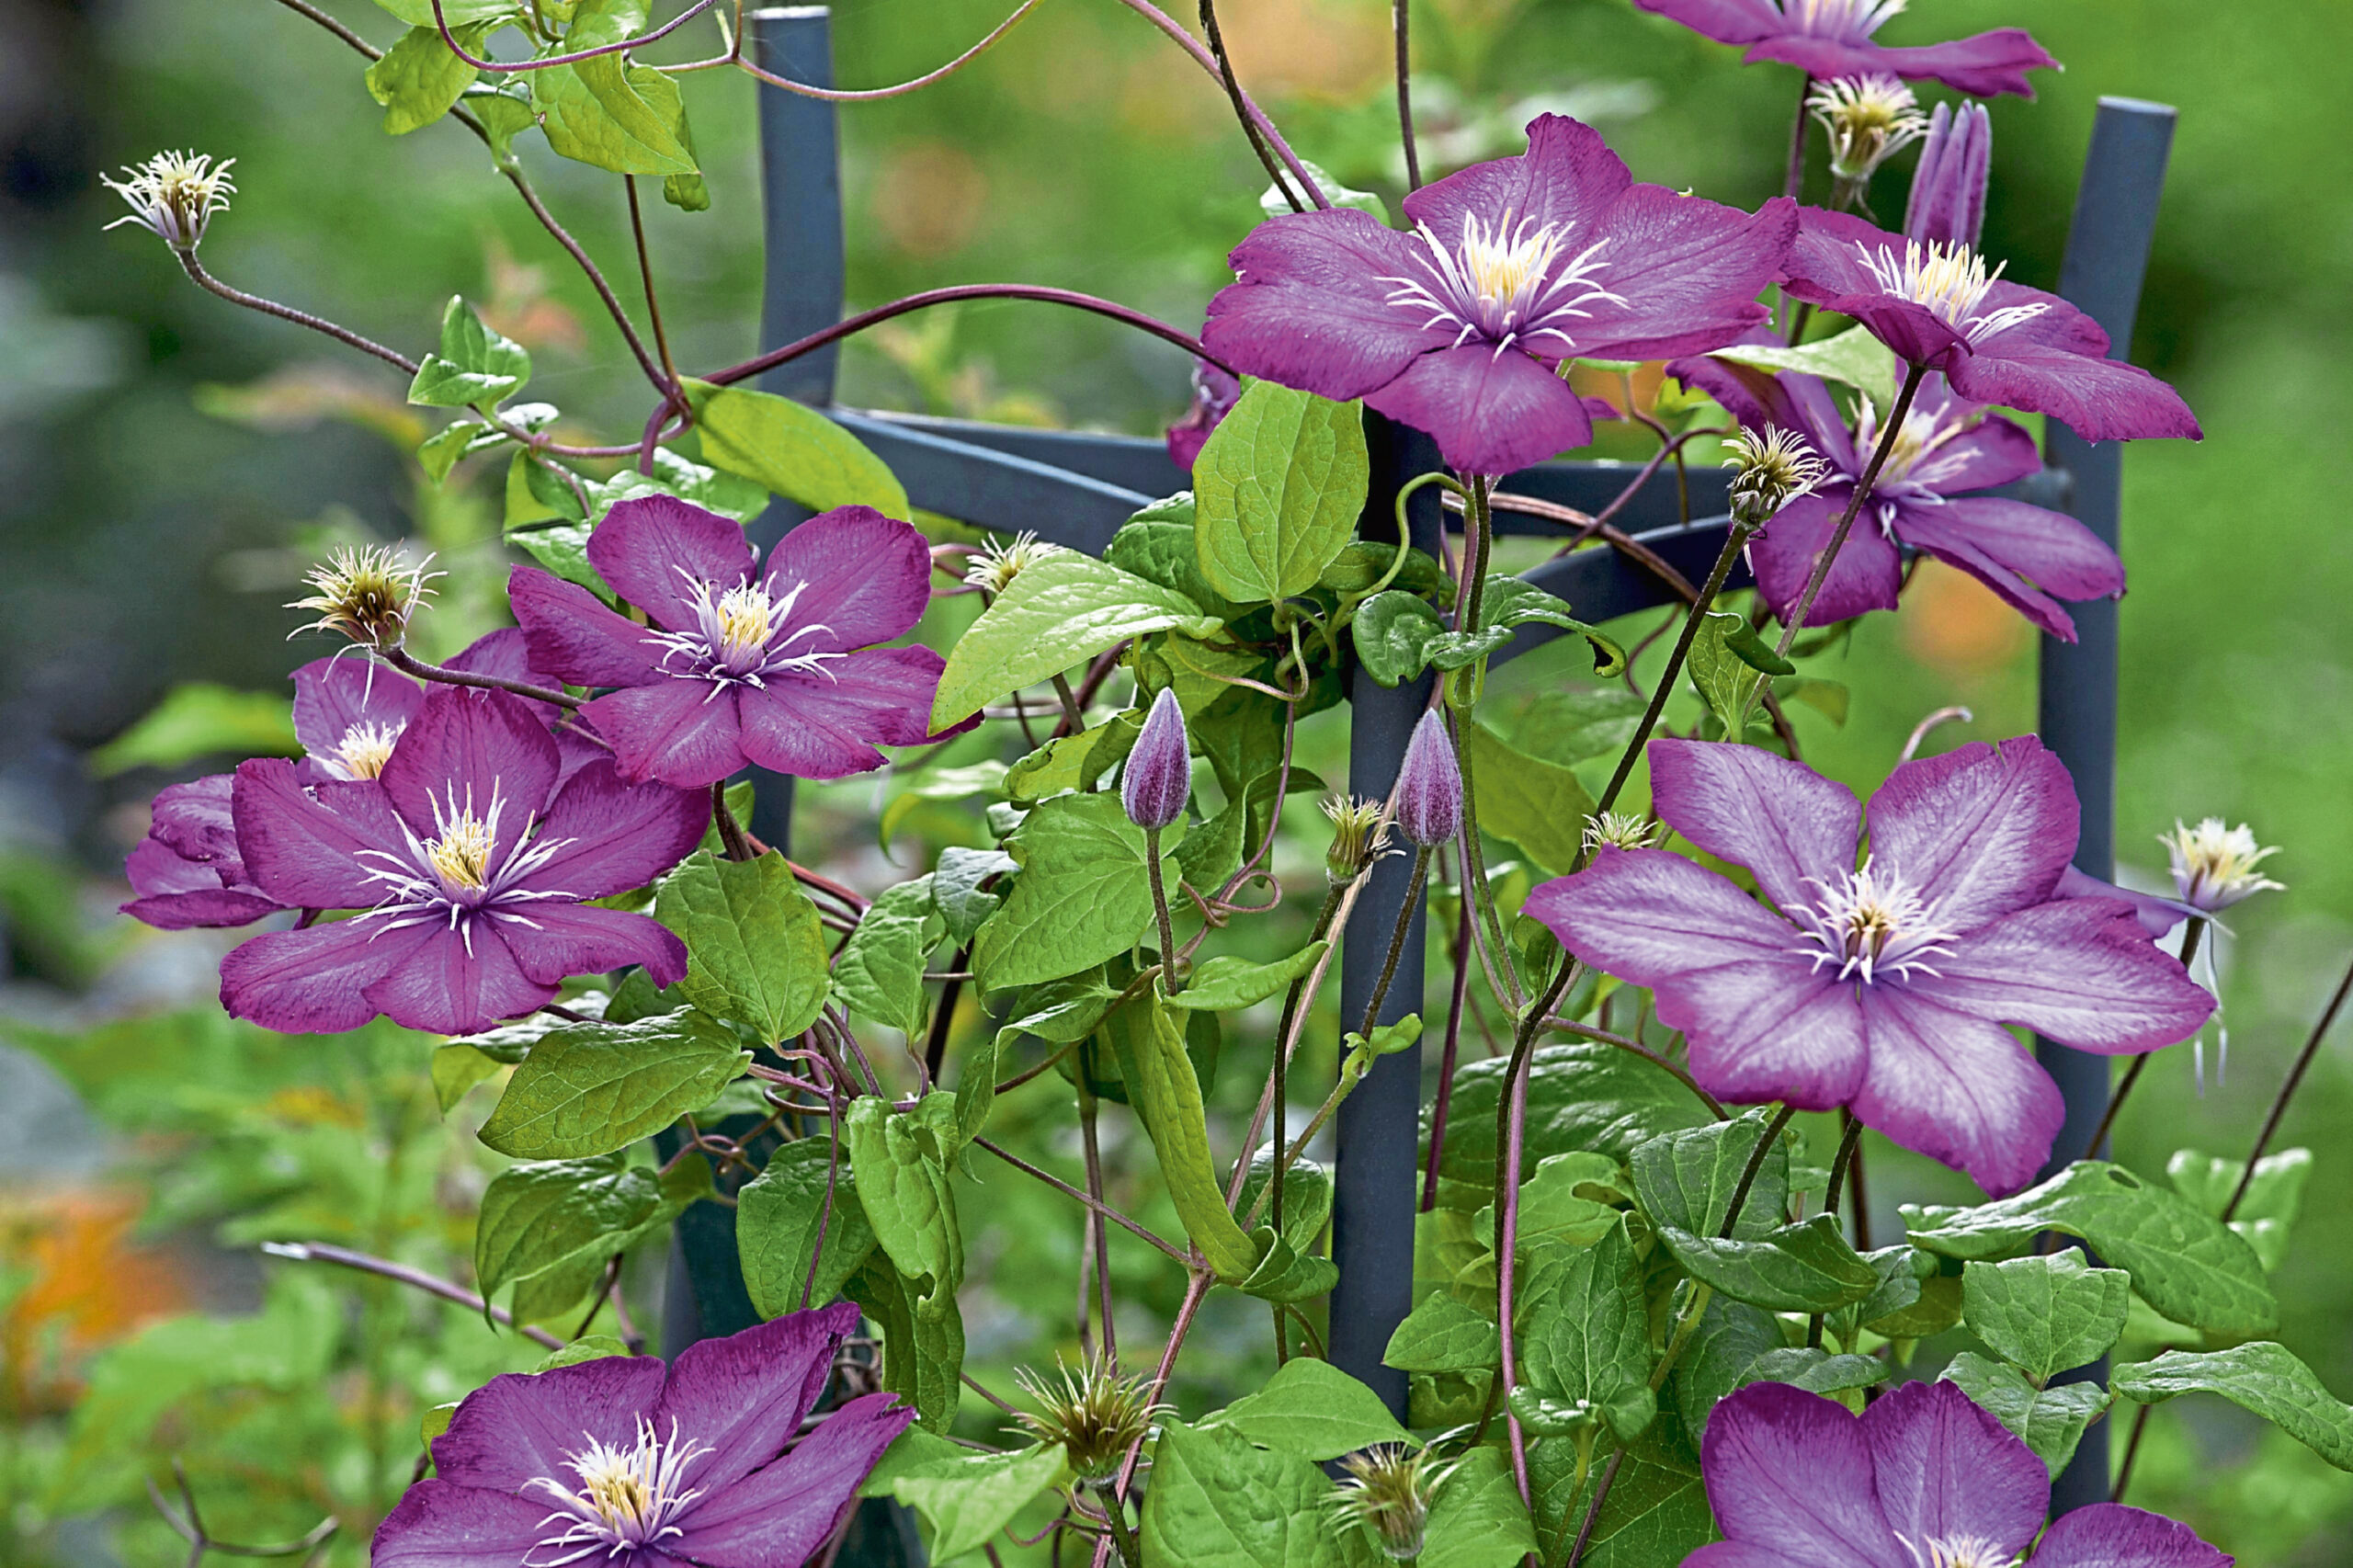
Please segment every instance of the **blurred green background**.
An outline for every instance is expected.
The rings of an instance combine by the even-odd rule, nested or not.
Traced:
[[[400,452],[424,432],[385,368],[199,293],[143,233],[100,230],[122,210],[97,176],[168,145],[234,156],[240,194],[203,251],[219,276],[420,353],[453,291],[534,350],[539,396],[601,441],[635,437],[645,391],[588,290],[463,131],[447,124],[388,141],[347,48],[271,0],[0,0],[0,912],[8,944],[0,1033],[47,1060],[0,1055],[0,1558],[72,1563],[177,1560],[139,1490],[183,1451],[226,1537],[283,1540],[335,1510],[360,1534],[406,1480],[418,1410],[537,1356],[460,1312],[255,1258],[256,1241],[310,1234],[424,1258],[462,1258],[484,1156],[436,1115],[415,1036],[282,1043],[205,1017],[218,941],[135,931],[111,916],[119,863],[164,772],[89,760],[177,681],[267,691],[318,647],[281,642],[295,576],[328,540],[422,538],[461,564],[441,635],[454,643],[494,614],[495,483],[469,473],[435,494]],[[2221,6],[2187,0],[1924,0],[1886,31],[1901,43],[2024,23],[2067,65],[2035,103],[2000,102],[1986,248],[2024,282],[2052,283],[2097,97],[2115,93],[2179,105],[2181,127],[2133,358],[2184,389],[2209,439],[2135,449],[2128,460],[2120,848],[2127,880],[2163,881],[2155,835],[2179,816],[2250,819],[2290,891],[2243,905],[2217,946],[2229,1050],[2209,1030],[2202,1094],[2185,1047],[2156,1062],[2116,1137],[2120,1158],[2154,1175],[2177,1146],[2238,1154],[2353,942],[2353,663],[2343,614],[2353,562],[2342,536],[2353,341],[2353,108],[2343,89],[2353,10],[2279,0]],[[1050,0],[990,56],[933,90],[843,113],[853,308],[939,283],[1017,279],[1081,288],[1195,325],[1263,184],[1214,85],[1114,0]],[[1612,0],[1421,0],[1415,12],[1426,160],[1444,166],[1511,151],[1527,113],[1557,107],[1599,122],[1642,177],[1751,207],[1777,189],[1795,79]],[[1186,363],[1167,347],[1074,313],[996,303],[908,319],[848,347],[842,395],[852,403],[1150,434],[1185,407]],[[2031,727],[2032,639],[1965,579],[1930,570],[1842,656],[1855,716],[1842,731],[1802,715],[1810,760],[1863,788],[1877,781],[1922,712],[1962,701],[1978,718],[1936,745]],[[2179,1514],[2250,1565],[2336,1563],[2353,1518],[2353,1483],[2234,1410],[2184,1400],[2158,1413],[2132,1500]],[[1239,67],[1307,155],[1351,184],[1395,193],[1384,0],[1225,0]],[[713,71],[687,87],[715,203],[700,215],[654,207],[653,262],[681,366],[711,369],[756,349],[759,221],[749,79]],[[2353,1392],[2353,1165],[2325,1130],[2353,1118],[2343,1048],[2325,1052],[2285,1131],[2319,1154],[2281,1290],[2284,1338],[2340,1392]],[[995,1181],[977,1202],[973,1362],[997,1371],[1066,1341],[1075,1221]],[[839,80],[869,86],[927,71],[1001,20],[1000,0],[847,0],[836,9]],[[634,300],[618,182],[523,142],[533,179]],[[805,842],[877,886],[870,784],[823,792]],[[1213,1403],[1265,1354],[1256,1313],[1197,1341],[1190,1392]],[[1967,1185],[1875,1144],[1873,1201],[1886,1236],[1901,1199],[1965,1200]],[[1142,1335],[1172,1302],[1140,1246],[1131,1264]],[[327,6],[381,44],[398,26],[368,0]],[[1561,676],[1535,658],[1498,679],[1505,698]],[[1900,211],[1908,155],[1881,178],[1880,211]],[[710,52],[699,23],[655,58]]]

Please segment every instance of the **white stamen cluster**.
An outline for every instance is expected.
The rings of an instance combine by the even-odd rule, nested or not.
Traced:
[[[532,824],[526,823],[523,838],[499,860],[501,820],[506,804],[495,779],[488,808],[478,812],[471,785],[460,801],[454,783],[433,801],[434,835],[422,840],[402,822],[406,855],[385,850],[359,850],[357,859],[378,862],[367,874],[387,891],[381,903],[354,918],[383,920],[379,933],[444,920],[463,937],[470,955],[474,916],[538,927],[538,924],[511,905],[574,896],[558,890],[529,890],[518,885],[574,841],[568,837],[529,836]]]
[[[1886,158],[1928,133],[1929,120],[1920,111],[1915,96],[1902,81],[1891,75],[1873,74],[1820,82],[1808,97],[1808,110],[1829,136],[1831,171],[1844,196],[1857,197]]]
[[[686,1533],[676,1520],[702,1493],[683,1483],[694,1460],[714,1450],[709,1445],[679,1439],[675,1417],[668,1439],[658,1438],[653,1422],[640,1416],[633,1446],[608,1445],[591,1437],[584,1449],[566,1455],[566,1464],[579,1479],[575,1488],[555,1478],[536,1477],[524,1486],[558,1505],[540,1523],[565,1527],[538,1541],[522,1560],[523,1568],[557,1568],[593,1558],[634,1557],[637,1551]]]
[[[1907,1549],[1918,1568],[2014,1568],[2020,1561],[2020,1556],[1992,1540],[1982,1537],[1930,1538],[1917,1543],[1899,1533],[1896,1538]]]
[[[1038,562],[1063,552],[1063,547],[1041,541],[1034,531],[1023,530],[1007,544],[991,540],[970,560],[963,582],[992,596],[1002,595],[1022,571]]]
[[[1887,21],[1904,9],[1908,0],[1778,0],[1781,13],[1807,36],[1848,39],[1870,36]]]
[[[405,725],[363,720],[347,728],[332,756],[323,756],[317,759],[327,770],[352,780],[370,780],[380,777]]]
[[[402,646],[410,619],[436,593],[428,585],[445,573],[427,571],[432,554],[412,563],[394,547],[372,546],[362,549],[338,548],[327,563],[314,567],[303,580],[316,592],[284,607],[318,611],[319,619],[290,633],[290,638],[305,631],[338,631],[355,643],[386,652]]]
[[[125,167],[123,181],[102,176],[101,182],[122,197],[133,210],[104,226],[108,230],[129,223],[148,229],[176,251],[192,252],[199,245],[212,215],[227,209],[235,188],[228,172],[236,159],[227,159],[214,165],[210,155],[165,151],[139,165]]]
[[[1582,847],[1588,858],[1605,845],[1624,851],[1654,846],[1664,838],[1667,831],[1665,824],[1638,814],[1606,812],[1588,820],[1582,834]]]
[[[1349,1455],[1338,1461],[1346,1475],[1329,1499],[1328,1506],[1340,1524],[1361,1526],[1383,1557],[1399,1562],[1412,1561],[1423,1551],[1430,1505],[1453,1467],[1433,1463],[1427,1449],[1412,1449],[1400,1445],[1383,1445]]]
[[[1591,315],[1587,307],[1598,301],[1625,302],[1596,281],[1606,267],[1599,258],[1608,241],[1598,241],[1564,261],[1570,238],[1569,225],[1539,224],[1531,216],[1515,222],[1508,210],[1491,225],[1466,211],[1458,243],[1450,247],[1425,224],[1415,232],[1424,250],[1417,257],[1426,277],[1382,277],[1377,280],[1396,285],[1385,299],[1388,303],[1427,312],[1424,325],[1454,328],[1456,347],[1477,336],[1494,344],[1498,354],[1525,339],[1555,338],[1554,353],[1567,358],[1574,342],[1562,322]]]
[[[1861,869],[1828,879],[1806,879],[1820,896],[1815,903],[1788,910],[1808,945],[1794,950],[1813,960],[1815,971],[1835,964],[1840,981],[1859,974],[1866,984],[1873,983],[1882,970],[1908,979],[1915,971],[1933,975],[1938,972],[1926,960],[1950,953],[1945,944],[1961,935],[1935,926],[1935,910],[1927,901],[1891,875],[1878,872],[1868,858]]]
[[[2264,890],[2282,890],[2284,885],[2261,875],[2256,868],[2278,848],[2259,846],[2248,824],[2229,827],[2222,817],[2207,817],[2192,829],[2177,821],[2173,834],[2158,835],[2167,851],[2179,899],[2198,909],[2211,914]]]
[[[1829,466],[1799,434],[1768,423],[1762,432],[1744,428],[1727,442],[1724,466],[1735,470],[1730,491],[1730,504],[1734,519],[1750,529],[1759,528],[1790,502],[1813,491],[1830,475]]]
[[[1983,258],[1968,245],[1906,242],[1901,257],[1890,247],[1856,243],[1866,267],[1881,291],[1926,308],[1972,345],[2046,312],[2048,305],[2040,301],[1985,312],[1980,308],[2006,265],[2002,263],[1989,274]]]
[[[779,597],[771,597],[766,584],[745,581],[724,586],[695,578],[683,568],[676,568],[689,585],[695,598],[697,624],[692,630],[652,633],[651,640],[664,647],[660,665],[670,676],[712,681],[712,698],[732,682],[764,688],[767,676],[786,672],[818,672],[839,653],[790,652],[796,642],[831,631],[820,622],[786,630],[807,583],[796,583]],[[672,667],[672,660],[684,660],[685,668]]]
[[[1875,495],[1905,486],[1933,494],[1960,475],[1967,458],[1944,450],[1948,445],[1974,427],[1980,418],[1975,413],[1948,419],[1949,410],[1925,410],[1915,406],[1897,431],[1873,487]],[[1880,411],[1868,396],[1859,399],[1854,433],[1857,452],[1875,451],[1881,436]]]
[[[1332,886],[1340,887],[1354,880],[1372,860],[1391,852],[1388,827],[1381,820],[1385,807],[1381,800],[1335,793],[1321,801],[1321,809],[1334,825],[1334,835],[1326,853],[1327,880]]]

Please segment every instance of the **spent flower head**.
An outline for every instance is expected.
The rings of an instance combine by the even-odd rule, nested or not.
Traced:
[[[1040,561],[1063,552],[1063,547],[1040,540],[1035,531],[1023,530],[1009,542],[989,541],[972,556],[962,581],[993,596],[1002,594],[1024,569]]]
[[[1040,1443],[1061,1446],[1073,1471],[1082,1483],[1101,1483],[1114,1476],[1129,1450],[1148,1436],[1154,1424],[1174,1411],[1172,1406],[1152,1401],[1149,1379],[1142,1373],[1120,1377],[1104,1357],[1085,1359],[1074,1369],[1057,1359],[1056,1374],[1051,1378],[1026,1368],[1016,1369],[1016,1381],[1040,1406],[1038,1413],[1016,1412],[1015,1418],[1022,1429]]]
[[[2284,885],[2261,875],[2256,869],[2262,860],[2277,852],[2277,846],[2260,846],[2247,824],[2230,828],[2222,817],[2206,817],[2193,829],[2177,821],[2173,834],[2158,835],[2168,853],[2179,899],[2210,915],[2264,890],[2282,890]]]
[[[236,190],[228,172],[236,159],[226,159],[214,165],[210,155],[165,151],[125,170],[123,181],[102,176],[101,182],[122,197],[133,211],[104,226],[110,230],[127,223],[147,228],[178,252],[193,252],[201,242],[211,216],[229,208],[228,197]]]
[[[1588,858],[1601,846],[1628,850],[1654,847],[1664,839],[1667,831],[1665,824],[1639,814],[1606,812],[1587,820],[1582,836],[1582,846]]]
[[[359,549],[338,547],[328,562],[314,567],[303,580],[316,592],[286,607],[317,611],[320,619],[295,631],[338,631],[355,643],[384,652],[402,647],[410,619],[434,594],[429,582],[447,574],[428,571],[432,554],[413,562],[394,547],[370,546]]]
[[[1334,825],[1334,835],[1326,854],[1327,880],[1333,887],[1343,886],[1355,879],[1373,860],[1389,852],[1388,826],[1382,821],[1383,802],[1376,799],[1335,793],[1321,801],[1321,809]]]
[[[1818,83],[1808,98],[1809,112],[1827,131],[1831,153],[1830,165],[1840,204],[1859,204],[1873,174],[1891,154],[1926,135],[1931,127],[1911,89],[1893,75],[1873,74]]]
[[[1737,523],[1751,530],[1761,528],[1789,503],[1813,491],[1830,475],[1829,466],[1801,434],[1769,423],[1760,431],[1744,428],[1728,442],[1724,466],[1735,470],[1730,491],[1731,508]]]
[[[1415,1559],[1424,1549],[1430,1503],[1454,1467],[1435,1461],[1429,1451],[1392,1444],[1368,1449],[1343,1458],[1338,1463],[1346,1472],[1327,1504],[1341,1525],[1361,1525],[1383,1557],[1401,1562]]]

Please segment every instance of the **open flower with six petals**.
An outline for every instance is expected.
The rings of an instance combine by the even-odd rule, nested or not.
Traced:
[[[1789,62],[1820,80],[1881,72],[1911,80],[1931,79],[1967,94],[2034,96],[2025,73],[2033,68],[2058,68],[2058,62],[2022,28],[2006,28],[1944,43],[1910,47],[1881,45],[1874,37],[1880,28],[1905,8],[1905,0],[1635,0],[1640,8],[1666,17],[1716,41],[1747,47],[1745,61]]]

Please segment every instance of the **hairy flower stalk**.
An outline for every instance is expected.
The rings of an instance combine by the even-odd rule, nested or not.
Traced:
[[[1888,157],[1927,134],[1930,125],[1912,91],[1893,75],[1871,74],[1819,83],[1807,100],[1811,115],[1827,132],[1834,187],[1833,208],[1867,210],[1870,180]]]
[[[235,187],[228,173],[236,160],[231,157],[215,165],[208,154],[165,151],[138,165],[125,168],[123,181],[102,176],[101,182],[122,197],[133,210],[106,225],[107,230],[132,223],[154,233],[176,252],[191,253],[200,244],[212,215],[227,210]]]
[[[386,653],[403,647],[410,620],[435,595],[428,584],[447,574],[428,571],[432,555],[413,562],[394,547],[338,548],[328,562],[313,568],[303,580],[316,592],[285,607],[317,611],[320,619],[296,630],[290,636],[312,631],[335,632],[366,648]]]

